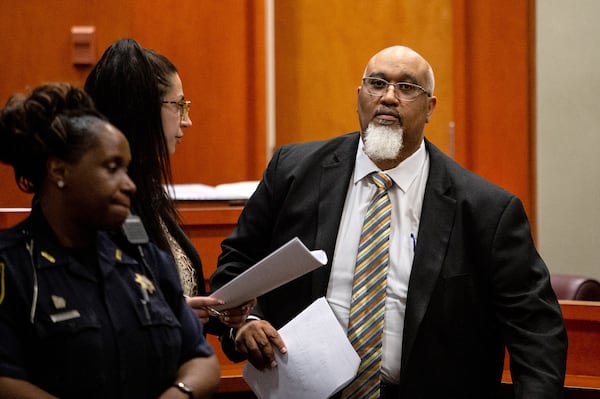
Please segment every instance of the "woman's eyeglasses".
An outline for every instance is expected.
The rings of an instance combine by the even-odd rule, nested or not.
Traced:
[[[180,116],[180,120],[182,121],[188,118],[191,106],[191,101],[189,100],[181,100],[179,101],[163,101],[160,103],[165,104],[175,104],[178,108]]]

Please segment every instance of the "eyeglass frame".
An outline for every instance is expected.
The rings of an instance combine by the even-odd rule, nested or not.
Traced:
[[[392,83],[382,78],[370,76],[371,77],[363,77],[362,80],[363,85],[365,85],[365,81],[369,81],[371,80],[383,82],[387,85],[383,90],[381,94],[377,94],[370,91],[368,87],[365,87],[366,93],[374,97],[381,97],[385,95],[389,89],[389,85],[394,86],[394,97],[401,101],[410,102],[414,101],[423,93],[427,94],[428,98],[432,95],[423,87],[417,84],[403,81],[401,82]],[[399,85],[405,85],[413,87],[418,89],[421,91],[415,97],[410,99],[404,98],[400,98],[398,94],[398,90]]]
[[[160,102],[162,103],[160,104],[173,104],[177,105],[178,110],[180,114],[180,120],[182,121],[189,117],[189,113],[191,108],[191,100],[187,100],[171,101],[164,100]]]

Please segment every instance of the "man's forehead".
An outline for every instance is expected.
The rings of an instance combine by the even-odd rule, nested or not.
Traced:
[[[416,52],[406,47],[397,46],[382,50],[371,58],[365,70],[365,76],[381,76],[394,75],[411,76],[415,78],[420,76],[427,71],[427,64],[423,58]]]
[[[417,53],[410,49],[403,47],[391,47],[393,48],[388,48],[381,51],[372,57],[367,66],[374,68],[378,66],[393,67],[413,66],[416,67],[425,63],[422,57]]]

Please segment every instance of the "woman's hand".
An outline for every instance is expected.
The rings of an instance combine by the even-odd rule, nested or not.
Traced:
[[[233,328],[239,328],[244,324],[250,312],[256,304],[256,299],[253,299],[237,307],[217,311],[213,307],[217,305],[223,305],[223,301],[213,297],[207,296],[198,296],[194,297],[186,297],[186,301],[192,308],[204,325],[209,321],[209,316],[216,316],[225,326]]]
[[[213,314],[212,307],[218,305],[222,305],[223,301],[213,297],[207,296],[197,296],[193,297],[186,297],[186,302],[191,306],[195,313],[204,325],[208,322],[209,316]]]

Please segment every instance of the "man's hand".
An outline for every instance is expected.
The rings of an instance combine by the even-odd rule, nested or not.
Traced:
[[[236,329],[242,327],[251,311],[257,303],[257,299],[253,299],[235,308],[231,308],[220,311],[218,316],[220,321],[225,325],[232,328]]]
[[[246,355],[251,364],[259,370],[276,367],[277,365],[275,358],[275,351],[279,351],[282,355],[287,352],[285,344],[275,328],[269,322],[262,320],[250,320],[239,329],[235,338],[235,350]]]

